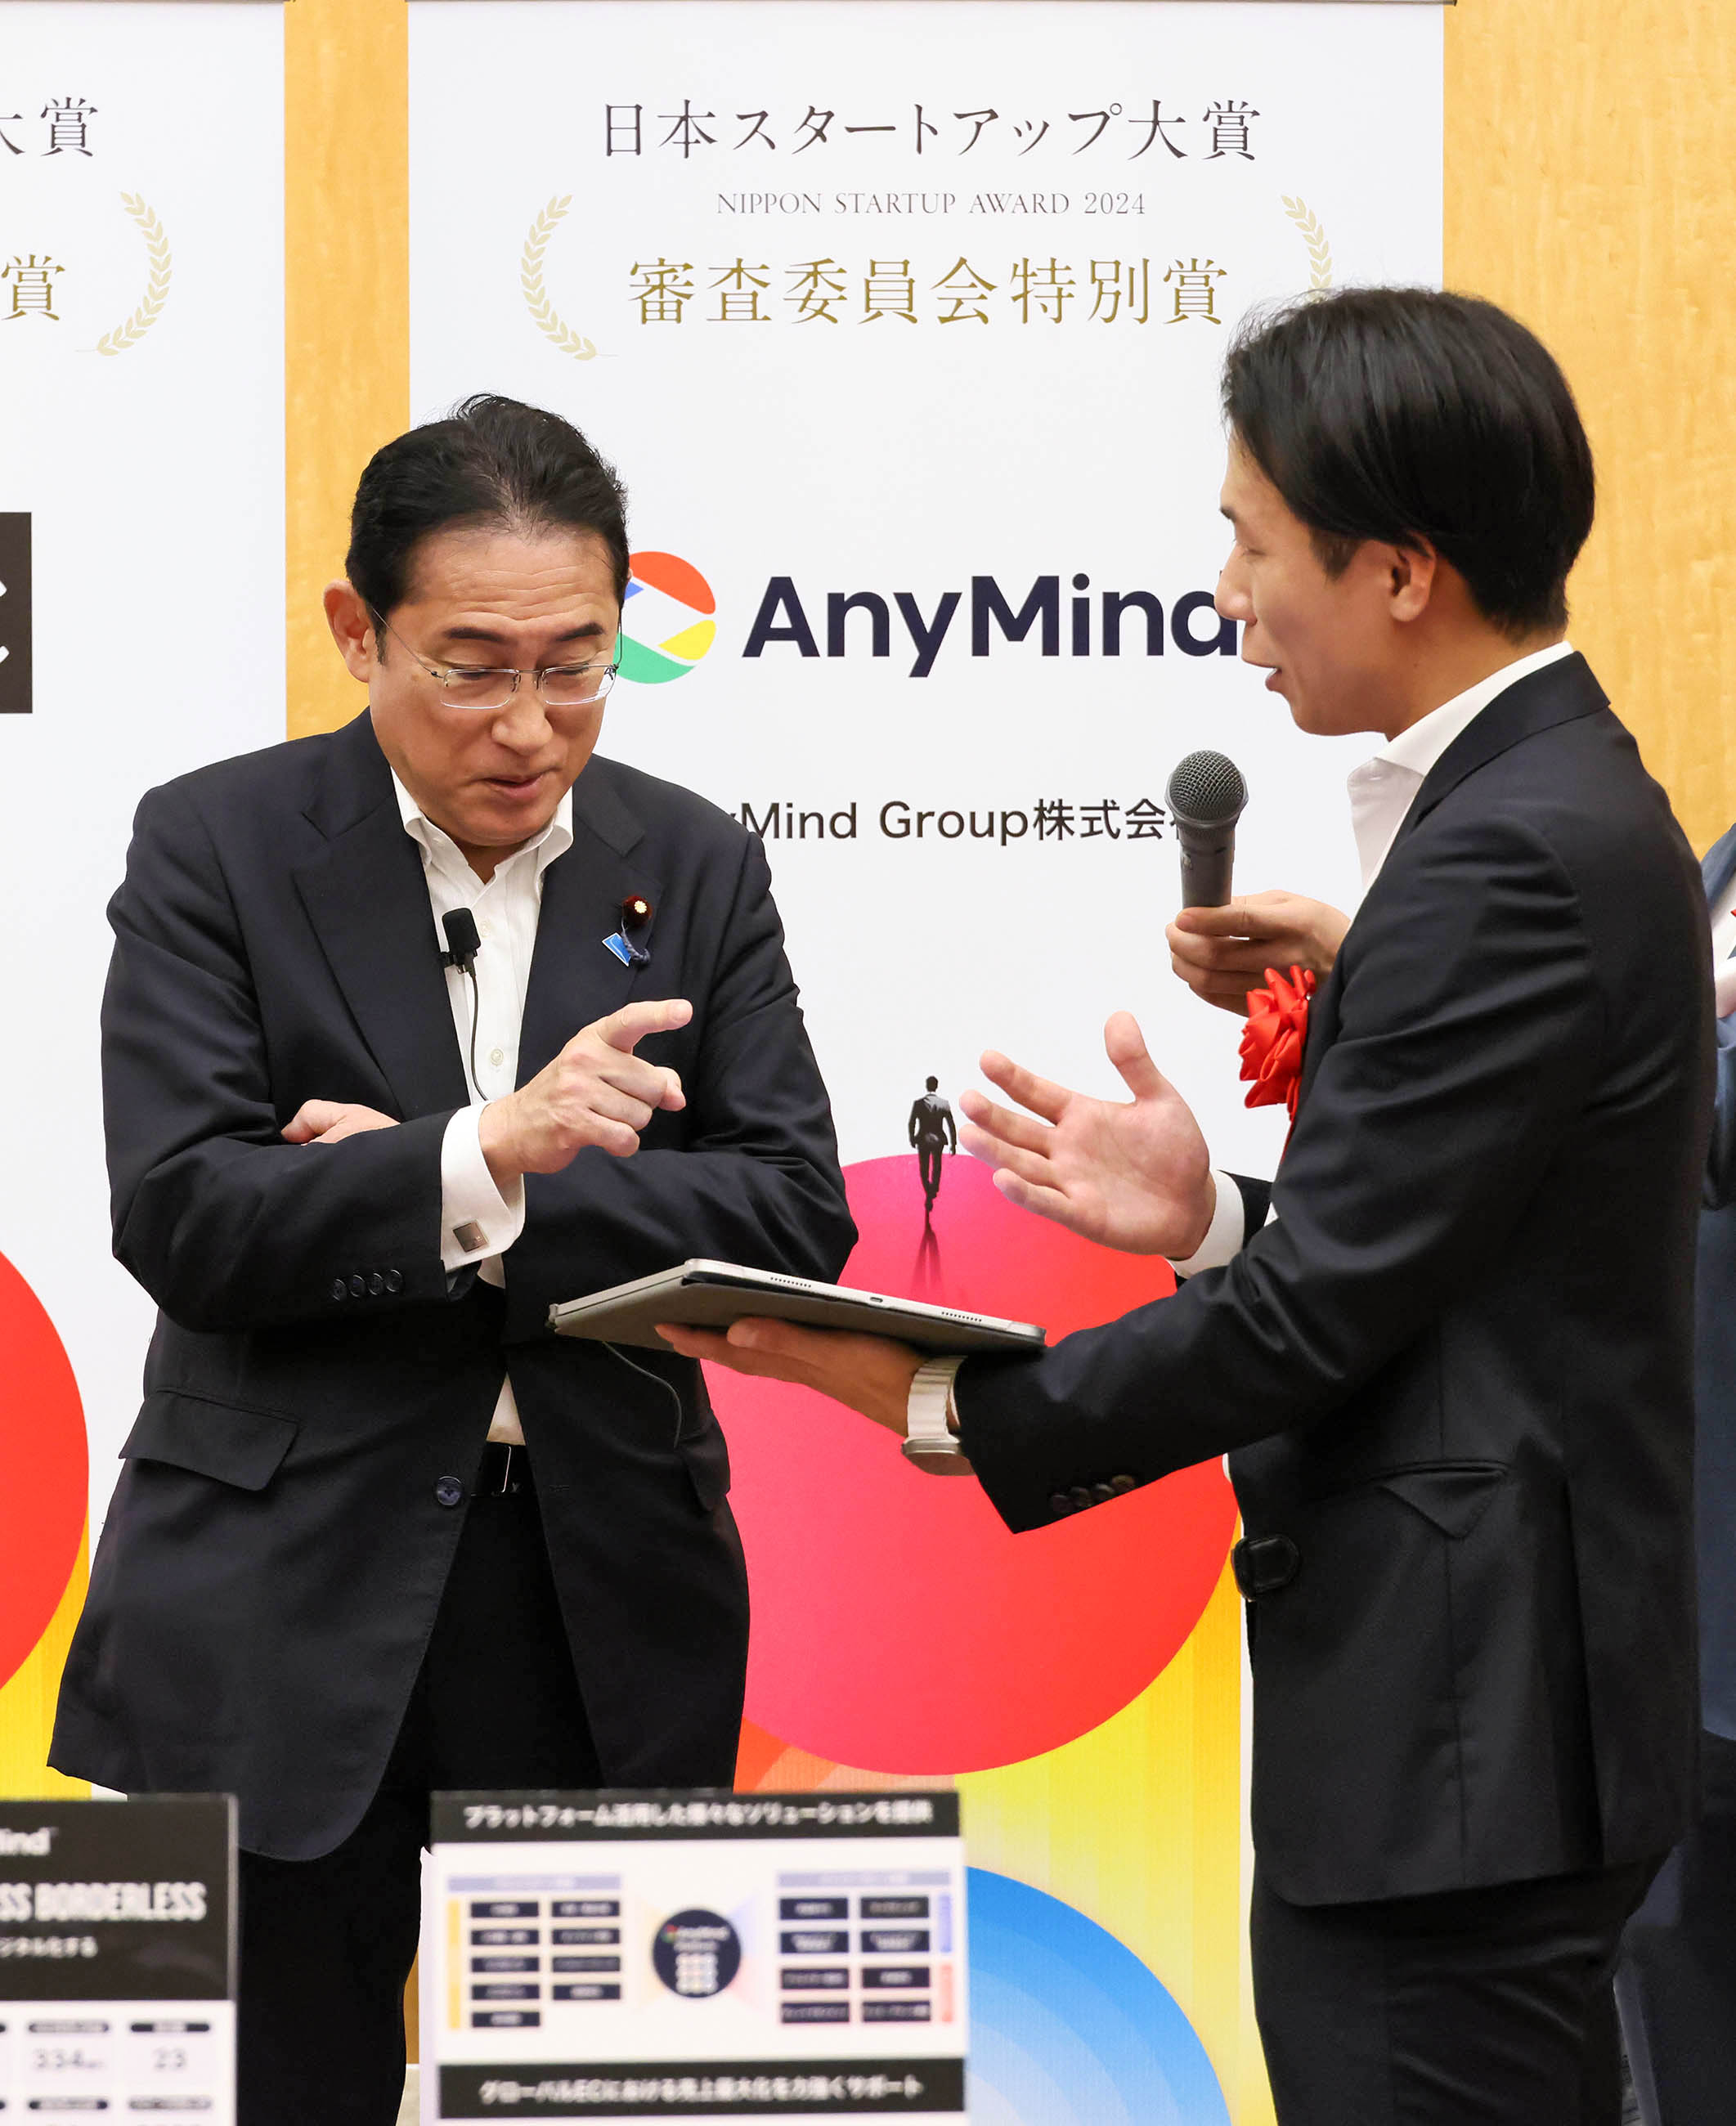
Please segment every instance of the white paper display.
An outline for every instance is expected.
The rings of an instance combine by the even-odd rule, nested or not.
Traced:
[[[967,2034],[966,1883],[956,1793],[879,1795],[459,1795],[438,1798],[422,1933],[422,2114],[424,2124],[488,2118],[701,2119],[741,2116],[804,2122],[882,2114],[941,2126],[963,2116]]]
[[[568,413],[617,461],[630,489],[638,570],[603,749],[698,789],[764,833],[847,1161],[903,1150],[909,1103],[931,1073],[953,1094],[993,1044],[1070,1083],[1112,1084],[1100,1045],[1105,1013],[1131,1006],[1227,1160],[1270,1172],[1283,1125],[1242,1110],[1232,1019],[1196,1004],[1171,977],[1161,926],[1178,903],[1175,853],[1159,812],[1170,768],[1201,744],[1237,758],[1252,787],[1236,876],[1351,900],[1357,886],[1342,781],[1369,744],[1302,739],[1209,608],[1227,539],[1216,508],[1224,456],[1216,394],[1225,343],[1251,305],[1329,280],[1435,281],[1440,268],[1440,14],[1433,8],[1218,4],[955,4],[412,0],[413,402],[420,418],[480,389],[507,391]]]

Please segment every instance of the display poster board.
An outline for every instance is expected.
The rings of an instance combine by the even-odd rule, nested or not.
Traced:
[[[1438,282],[1441,240],[1441,10],[1274,0],[410,0],[411,399],[422,419],[477,391],[505,392],[570,417],[617,465],[629,492],[633,572],[600,750],[702,792],[764,841],[862,1235],[845,1282],[1044,1325],[1054,1337],[1166,1294],[1166,1266],[1094,1249],[1010,1207],[949,1134],[986,1047],[1063,1084],[1124,1097],[1101,1046],[1105,1018],[1129,1009],[1228,1168],[1271,1174],[1285,1118],[1243,1107],[1236,1022],[1173,979],[1162,928],[1180,897],[1165,787],[1177,759],[1200,746],[1228,754],[1250,784],[1235,878],[1353,905],[1360,891],[1344,781],[1368,745],[1301,735],[1212,605],[1223,560],[1221,366],[1232,338],[1261,305],[1353,281]],[[1016,2126],[1257,2119],[1266,2100],[1242,1982],[1241,1720],[1231,1494],[1216,1462],[1015,1538],[975,1485],[925,1477],[883,1434],[795,1388],[715,1377],[754,1598],[742,1787],[959,1781],[972,1830],[975,2114]]]
[[[437,1796],[425,1890],[421,1988],[422,2119],[653,2118],[684,2125],[720,2117],[815,2122],[872,2113],[944,2126],[964,2114],[968,2023],[966,1882],[956,1793],[731,1795],[704,1791],[649,1794],[454,1794]]]
[[[0,2112],[24,2118],[94,2114],[197,2120],[200,2126],[234,2126],[236,1925],[234,1805],[227,1797],[173,1795],[125,1802],[0,1802]]]
[[[111,943],[105,909],[121,877],[134,810],[147,790],[202,764],[281,740],[285,729],[283,10],[203,0],[8,0],[0,13],[0,897],[8,912],[7,1018],[13,1035],[0,1052],[0,1788],[42,1774],[42,1712],[84,1580],[79,1561],[88,1509],[99,1528],[138,1404],[153,1302],[111,1255],[97,1022]]]

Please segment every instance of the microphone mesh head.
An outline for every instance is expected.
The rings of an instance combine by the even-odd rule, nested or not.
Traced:
[[[1247,802],[1247,788],[1241,772],[1224,754],[1211,750],[1197,750],[1183,758],[1172,772],[1166,794],[1169,810],[1176,816],[1192,824],[1214,825],[1234,823]]]

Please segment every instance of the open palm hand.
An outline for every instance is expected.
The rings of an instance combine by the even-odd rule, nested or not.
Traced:
[[[1211,1221],[1215,1196],[1206,1144],[1190,1108],[1152,1062],[1136,1020],[1118,1012],[1105,1026],[1105,1051],[1134,1097],[1128,1103],[1094,1098],[1043,1080],[993,1051],[981,1058],[983,1074],[1028,1113],[1003,1107],[973,1091],[960,1101],[968,1121],[961,1138],[972,1155],[996,1167],[995,1184],[1010,1200],[1095,1242],[1127,1252],[1185,1258],[1198,1249]]]

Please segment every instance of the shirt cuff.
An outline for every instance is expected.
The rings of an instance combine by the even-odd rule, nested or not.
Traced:
[[[1717,969],[1715,975],[1715,1014],[1721,1019],[1736,1010],[1736,963],[1726,962]]]
[[[1232,1175],[1213,1169],[1213,1177],[1216,1186],[1216,1206],[1207,1234],[1195,1254],[1185,1259],[1169,1259],[1178,1279],[1226,1264],[1238,1253],[1245,1242],[1245,1212],[1242,1193]]]
[[[504,1252],[518,1238],[526,1221],[523,1179],[519,1177],[507,1196],[494,1183],[480,1143],[480,1122],[484,1108],[473,1106],[454,1112],[442,1137],[441,1158],[442,1209],[441,1252],[443,1266],[448,1273]]]

